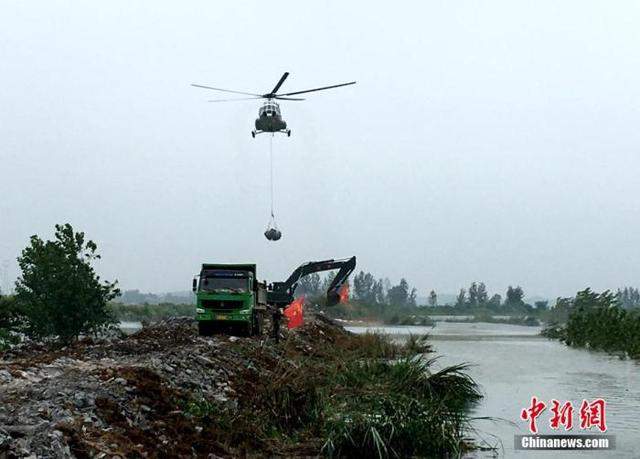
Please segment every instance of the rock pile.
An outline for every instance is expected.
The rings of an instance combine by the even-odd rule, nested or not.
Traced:
[[[200,337],[192,319],[181,318],[166,320],[144,328],[129,336],[111,336],[98,339],[84,339],[66,348],[55,349],[39,344],[26,344],[0,354],[0,457],[160,457],[168,455],[187,457],[238,455],[225,440],[230,432],[221,432],[203,421],[202,410],[224,407],[231,412],[238,407],[238,396],[250,393],[251,386],[269,379],[275,366],[284,365],[296,366],[288,357],[301,354],[318,355],[327,344],[348,338],[348,332],[326,319],[316,318],[288,336],[284,344],[277,346],[267,337],[240,338],[225,336]]]

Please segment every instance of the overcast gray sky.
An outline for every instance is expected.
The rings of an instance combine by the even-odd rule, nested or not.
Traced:
[[[118,278],[122,287],[156,291],[185,290],[201,262],[257,262],[260,277],[279,281],[300,263],[308,260],[357,255],[360,268],[396,281],[403,275],[425,295],[430,288],[451,293],[474,280],[486,281],[489,290],[502,292],[509,284],[521,284],[529,295],[568,295],[587,285],[599,289],[640,283],[640,198],[640,2],[575,1],[255,2],[6,1],[0,4],[0,260],[10,259],[10,277],[16,276],[15,258],[33,233],[50,238],[54,223],[70,222],[97,242],[104,257],[98,269],[108,279]],[[229,104],[207,104],[217,93],[188,86],[197,83],[253,92],[269,91],[284,71],[292,72],[282,88],[290,91],[355,79],[358,85],[309,95],[305,102],[282,102],[282,111],[294,134],[274,139],[277,220],[284,235],[279,243],[269,243],[262,235],[268,220],[268,138],[249,136],[260,104],[252,101]]]

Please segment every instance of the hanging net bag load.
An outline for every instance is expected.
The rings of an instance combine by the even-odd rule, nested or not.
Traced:
[[[271,217],[266,230],[264,234],[267,239],[271,241],[278,241],[282,237],[282,233],[277,227],[273,213],[272,212]]]
[[[278,228],[275,220],[274,213],[274,197],[273,174],[273,160],[272,137],[270,140],[270,172],[271,192],[270,196],[271,200],[271,218],[264,233],[265,237],[270,241],[278,241],[282,237],[282,233]]]

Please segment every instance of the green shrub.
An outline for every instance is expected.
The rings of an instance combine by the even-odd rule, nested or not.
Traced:
[[[63,342],[73,341],[79,334],[94,332],[113,323],[114,319],[106,307],[108,302],[117,296],[119,292],[114,283],[102,282],[90,264],[100,257],[97,253],[97,245],[92,241],[85,241],[84,233],[74,231],[70,224],[56,225],[55,241],[44,241],[35,235],[31,237],[30,245],[23,250],[18,261],[22,273],[16,283],[16,298],[26,319],[26,333],[33,338],[57,337]]]
[[[575,298],[570,300],[563,299],[563,309],[567,311],[568,319],[564,327],[555,323],[548,326],[543,332],[544,336],[564,340],[568,345],[615,353],[623,353],[633,358],[640,358],[640,309],[627,310],[620,307],[614,294],[608,291],[597,293],[587,289],[577,293]]]

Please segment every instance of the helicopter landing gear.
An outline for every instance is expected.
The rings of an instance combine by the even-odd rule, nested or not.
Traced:
[[[252,138],[255,138],[256,134],[256,131],[254,130],[251,131]]]
[[[291,130],[289,130],[291,129],[287,130],[287,136],[290,137],[291,135]]]

